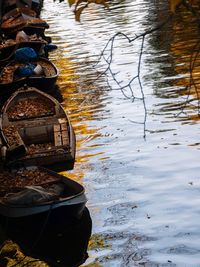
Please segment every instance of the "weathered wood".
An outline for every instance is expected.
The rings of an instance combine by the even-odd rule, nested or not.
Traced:
[[[54,132],[59,132],[60,130],[60,124],[55,124],[54,127]]]
[[[54,125],[54,138],[55,146],[60,146],[65,145],[63,146],[69,145],[69,140],[68,131],[66,123],[64,124],[58,125]]]
[[[62,141],[61,132],[54,132],[54,138],[55,146],[62,146]]]
[[[61,126],[61,130],[63,131],[67,131],[67,124],[66,123],[62,123]]]
[[[69,145],[69,138],[68,133],[69,132],[65,131],[60,132],[62,133],[62,143],[64,146]]]

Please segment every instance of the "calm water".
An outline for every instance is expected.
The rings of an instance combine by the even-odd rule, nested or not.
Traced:
[[[58,49],[51,53],[51,60],[55,62],[60,70],[59,84],[64,98],[63,104],[69,114],[77,136],[77,158],[74,170],[67,174],[85,185],[88,199],[88,205],[93,221],[93,233],[89,249],[89,258],[84,266],[122,267],[127,266],[143,266],[148,267],[161,266],[200,267],[200,159],[200,127],[198,114],[198,77],[199,69],[197,61],[194,67],[194,76],[197,86],[186,90],[185,85],[190,84],[188,73],[190,61],[190,52],[196,45],[197,33],[194,28],[186,26],[191,19],[187,14],[172,21],[162,30],[148,36],[145,41],[141,69],[141,76],[147,112],[146,129],[146,140],[144,137],[144,103],[139,98],[134,101],[125,97],[110,77],[102,76],[97,80],[98,72],[105,68],[105,64],[100,64],[98,68],[94,66],[102,50],[110,37],[120,31],[132,37],[155,25],[168,16],[165,1],[131,0],[112,1],[109,11],[93,6],[83,13],[81,23],[75,22],[73,13],[65,2],[61,3],[45,0],[42,16],[51,25],[47,35],[53,36],[53,42],[58,45]],[[131,45],[123,38],[117,38],[114,44],[112,67],[118,80],[122,86],[129,82],[137,73],[141,39]],[[138,82],[134,81],[132,88],[136,97],[141,97]],[[190,100],[189,105],[185,105],[187,99]]]

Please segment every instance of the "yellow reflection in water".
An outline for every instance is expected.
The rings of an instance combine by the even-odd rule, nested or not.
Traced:
[[[93,250],[98,250],[98,251],[100,250],[111,249],[111,245],[106,244],[106,240],[104,236],[100,234],[93,234],[89,242],[89,246],[88,247],[90,251]],[[94,262],[90,263],[85,265],[85,264],[82,266],[89,267],[101,267],[100,263],[98,262],[98,258],[94,259]],[[109,259],[109,256],[104,256],[104,260]]]
[[[102,267],[102,265],[101,265],[97,262],[93,263],[90,264],[84,265],[86,267]]]
[[[180,103],[175,108],[181,112],[182,114],[185,113],[185,119],[194,121],[200,120],[200,106],[199,102],[200,98],[200,53],[199,32],[198,25],[191,13],[185,10],[181,10],[179,14],[174,21],[173,28],[173,38],[170,51],[174,61],[174,67],[176,78],[171,80],[173,85],[181,89],[176,91],[179,95],[184,97]]]
[[[75,74],[76,70],[76,65],[72,63],[69,59],[62,57],[54,58],[54,62],[60,71],[60,75],[57,82],[63,98],[63,102],[62,104],[69,117],[75,132],[76,136],[76,160],[74,170],[63,174],[74,179],[75,180],[80,181],[85,175],[86,171],[90,169],[90,164],[89,162],[90,158],[104,153],[102,152],[98,152],[92,153],[90,152],[88,143],[100,137],[99,128],[95,128],[90,126],[88,122],[95,116],[96,108],[99,107],[99,102],[93,103],[93,98],[87,97],[88,93],[85,89],[83,84],[79,84],[80,80],[78,76]]]

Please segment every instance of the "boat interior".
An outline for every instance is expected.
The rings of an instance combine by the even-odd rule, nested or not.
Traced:
[[[9,83],[11,83],[16,80],[19,79],[26,78],[24,77],[17,77],[19,76],[15,75],[15,71],[16,71],[18,67],[23,67],[27,64],[13,62],[12,63],[5,66],[1,72],[0,79],[0,83],[4,84]],[[41,73],[39,74],[33,74],[27,77],[30,77],[28,78],[41,77],[46,77],[46,78],[55,76],[57,75],[57,71],[55,67],[47,60],[43,59],[38,59],[38,60],[31,63],[35,65],[35,66],[40,65],[42,69]]]
[[[6,105],[4,115],[3,113],[2,122],[3,132],[9,146],[10,151],[15,150],[20,147],[24,147],[23,151],[29,154],[38,154],[43,152],[47,153],[51,153],[60,147],[65,147],[65,151],[69,149],[70,145],[69,124],[68,120],[65,114],[60,105],[58,105],[49,99],[41,95],[39,96],[34,96],[34,92],[28,91],[27,93],[25,92],[20,93],[16,96]],[[31,113],[23,109],[29,108],[31,105]],[[41,109],[39,104],[43,104],[42,105]],[[34,110],[36,111],[34,114]]]

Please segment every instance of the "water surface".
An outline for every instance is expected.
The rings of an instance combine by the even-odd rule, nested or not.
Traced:
[[[110,77],[102,76],[98,79],[99,72],[106,66],[101,64],[98,69],[94,66],[107,41],[116,33],[120,31],[132,37],[154,26],[169,15],[165,1],[129,0],[109,2],[110,11],[94,6],[83,12],[80,23],[76,22],[72,11],[65,2],[60,3],[46,0],[41,16],[51,25],[47,33],[53,37],[53,41],[59,48],[51,54],[51,59],[58,67],[60,71],[59,85],[64,99],[63,104],[70,116],[77,138],[77,157],[74,170],[67,174],[85,185],[88,199],[88,205],[93,221],[93,234],[89,250],[89,258],[84,266],[101,266],[106,267],[143,266],[148,267],[161,266],[200,267],[200,232],[199,228],[200,214],[200,185],[199,162],[200,136],[198,90],[198,78],[199,68],[197,59],[194,68],[194,76],[196,87],[190,84],[188,71],[191,61],[191,50],[196,47],[198,35],[194,25],[187,27],[192,18],[186,13],[167,24],[164,28],[149,36],[145,39],[141,68],[141,77],[147,114],[144,139],[144,121],[145,117],[144,102],[137,98],[133,101],[125,97]],[[112,67],[122,85],[127,84],[138,71],[138,58],[141,47],[141,39],[130,45],[125,38],[117,38],[115,42]],[[132,85],[135,96],[141,98],[140,88],[137,79]],[[131,91],[126,91],[129,97]]]

